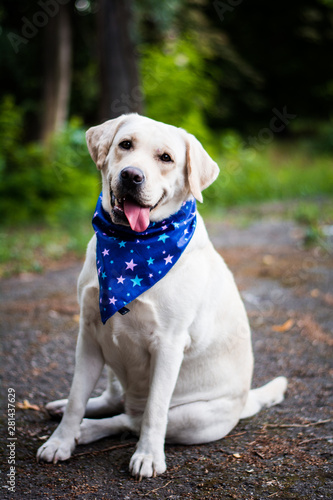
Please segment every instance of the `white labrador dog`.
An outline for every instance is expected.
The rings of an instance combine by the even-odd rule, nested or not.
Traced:
[[[140,435],[136,450],[130,461],[130,471],[135,476],[147,478],[166,471],[164,441],[185,444],[207,443],[226,436],[240,419],[254,415],[263,407],[282,402],[288,381],[280,376],[259,389],[250,390],[253,365],[250,331],[246,313],[232,275],[221,257],[213,248],[201,217],[197,213],[197,224],[193,236],[177,262],[163,278],[129,304],[130,311],[127,315],[115,314],[103,325],[100,314],[99,283],[96,261],[96,236],[89,242],[85,263],[78,282],[78,290],[81,313],[75,371],[69,399],[51,402],[46,406],[51,413],[63,414],[62,421],[51,437],[38,450],[37,459],[55,463],[69,458],[76,444],[84,444],[129,430]],[[218,174],[218,167],[195,137],[181,129],[131,113],[87,130],[87,144],[93,160],[101,171],[103,184],[102,207],[116,225],[143,233],[148,224],[161,221],[178,212],[185,201],[194,197],[202,202],[202,191],[214,181]],[[107,388],[100,397],[89,398],[106,363],[109,376]],[[127,199],[137,206],[134,212],[126,208]]]

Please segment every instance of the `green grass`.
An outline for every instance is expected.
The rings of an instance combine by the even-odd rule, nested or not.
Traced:
[[[84,224],[80,224],[72,227],[51,227],[47,226],[37,227],[32,225],[23,227],[0,229],[0,277],[5,278],[15,274],[26,272],[43,272],[62,260],[69,260],[83,257],[89,240],[93,234],[93,229],[88,219]]]
[[[296,144],[274,144],[262,151],[258,151],[251,149],[241,149],[233,146],[228,155],[228,150],[218,161],[221,170],[220,175],[216,182],[204,192],[205,204],[203,208],[204,213],[208,213],[220,207],[227,207],[257,202],[297,198],[305,200],[312,197],[324,195],[333,197],[333,165],[332,158],[327,155],[312,155]]]

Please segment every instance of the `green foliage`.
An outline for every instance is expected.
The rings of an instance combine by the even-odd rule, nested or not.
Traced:
[[[138,28],[140,28],[141,33],[140,34],[143,39],[151,37],[151,33],[145,33],[145,23],[148,23],[151,32],[152,27],[160,32],[160,37],[166,34],[174,22],[177,15],[180,11],[182,6],[183,0],[169,0],[166,2],[158,2],[155,0],[141,0],[133,2],[133,8],[137,22]]]
[[[310,148],[314,153],[331,155],[332,157],[333,151],[333,120],[332,120],[325,123],[317,124],[317,132],[314,140],[310,142]]]
[[[320,218],[321,213],[320,208],[317,204],[303,202],[298,205],[294,211],[294,217],[297,222],[303,225],[318,225],[318,221]]]
[[[98,195],[101,190],[100,175],[92,161],[87,149],[85,138],[85,131],[82,127],[81,121],[77,119],[72,119],[65,130],[55,135],[50,145],[50,149],[48,153],[51,168],[54,173],[57,185],[57,196],[53,199],[54,203],[49,205],[49,217],[56,221],[60,219],[69,223],[78,219],[81,220],[92,214],[95,206]]]
[[[221,137],[221,153],[218,163],[221,169],[220,175],[215,183],[204,192],[204,212],[215,210],[219,207],[270,200],[279,200],[295,198],[306,199],[313,196],[324,195],[332,196],[333,190],[333,172],[331,158],[324,155],[310,155],[306,149],[302,149],[296,142],[286,145],[276,142],[260,151],[250,148],[244,148],[240,137],[233,132],[227,132]]]
[[[305,246],[319,245],[326,250],[330,251],[326,241],[324,227],[332,227],[333,217],[333,205],[331,201],[327,202],[320,200],[319,202],[307,201],[301,201],[292,212],[293,218],[301,225],[305,228],[304,236],[303,239]]]
[[[24,143],[23,113],[15,104],[12,97],[6,96],[0,106],[0,209],[2,216],[1,223],[6,224],[23,223],[27,221],[56,223],[60,221],[67,223],[92,213],[99,190],[99,178],[85,144],[85,134],[78,119],[73,119],[65,129],[54,137],[47,148],[38,143]]]
[[[203,57],[190,37],[184,39],[172,40],[165,44],[163,49],[156,46],[146,46],[142,50],[141,72],[146,103],[145,114],[154,119],[184,128],[189,132],[194,134],[205,146],[210,153],[216,152],[211,132],[206,125],[204,111],[213,104],[216,91],[214,82],[205,75],[205,66]]]

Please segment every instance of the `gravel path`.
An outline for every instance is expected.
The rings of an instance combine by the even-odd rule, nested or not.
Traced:
[[[77,448],[71,460],[57,465],[35,463],[35,451],[56,426],[43,409],[45,402],[67,396],[72,376],[79,310],[76,301],[76,280],[81,266],[80,262],[40,275],[24,275],[0,281],[1,355],[2,387],[1,438],[2,456],[0,499],[137,499],[141,498],[240,499],[329,499],[333,498],[332,477],[332,429],[333,273],[332,247],[330,252],[319,247],[304,250],[302,243],[302,229],[293,223],[267,215],[242,228],[231,222],[208,222],[208,229],[215,244],[234,273],[248,311],[253,333],[253,343],[256,362],[253,386],[259,385],[282,373],[290,379],[287,397],[283,404],[263,411],[251,419],[241,421],[227,438],[207,445],[195,446],[166,446],[167,472],[158,478],[138,482],[128,474],[128,464],[136,442],[134,437],[126,434]],[[15,416],[15,441],[9,439],[7,406],[14,394],[17,406]],[[11,479],[15,485],[15,493],[7,490]],[[97,388],[97,394],[104,385],[103,376]],[[11,469],[10,459],[15,461],[15,469]]]

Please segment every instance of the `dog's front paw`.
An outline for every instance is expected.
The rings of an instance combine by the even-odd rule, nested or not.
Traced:
[[[75,447],[75,440],[68,440],[62,439],[55,437],[51,437],[47,442],[38,449],[37,454],[37,462],[41,461],[52,462],[55,464],[59,461],[63,461],[69,459]]]
[[[143,453],[137,450],[132,457],[130,463],[130,471],[132,475],[137,477],[140,479],[143,477],[154,477],[165,472],[166,468],[164,453]]]

